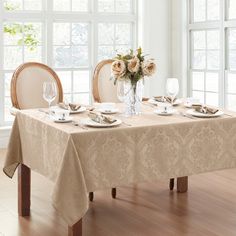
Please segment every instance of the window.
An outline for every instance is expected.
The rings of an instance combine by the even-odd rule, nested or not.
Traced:
[[[45,63],[54,69],[60,77],[64,91],[64,96],[67,101],[83,103],[89,103],[91,96],[91,82],[94,68],[100,60],[115,57],[116,50],[123,51],[137,47],[137,0],[54,0],[50,1],[44,0],[4,0],[0,2],[0,112],[0,125],[5,125],[11,122],[12,116],[8,113],[11,106],[10,95],[10,82],[13,71],[22,63],[30,61],[35,61]]]
[[[190,95],[199,98],[201,102],[211,105],[220,106],[235,110],[236,110],[236,0],[189,0],[190,8],[189,17],[190,15],[188,30],[189,28],[189,45],[190,49],[189,72],[191,80],[190,83]]]

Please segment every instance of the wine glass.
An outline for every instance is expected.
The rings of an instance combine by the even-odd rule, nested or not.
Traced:
[[[118,99],[122,102],[124,102],[125,92],[125,88],[124,83],[126,82],[123,81],[119,81],[118,79],[117,84],[117,95]]]
[[[166,84],[166,89],[167,95],[171,97],[171,102],[173,105],[173,102],[175,98],[179,92],[179,83],[177,78],[168,78]]]
[[[50,109],[50,108],[52,101],[56,98],[57,94],[57,90],[55,82],[44,82],[43,85],[43,98],[47,101],[49,106],[49,111]]]

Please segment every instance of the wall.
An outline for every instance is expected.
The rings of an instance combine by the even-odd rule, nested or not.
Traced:
[[[155,58],[156,60],[158,70],[155,76],[145,81],[145,96],[160,95],[165,94],[165,83],[166,79],[171,75],[171,57],[170,59],[171,31],[170,27],[171,25],[170,17],[171,9],[171,0],[143,0],[141,8],[142,8],[143,25],[142,26],[142,46],[145,52],[150,53],[151,57]]]

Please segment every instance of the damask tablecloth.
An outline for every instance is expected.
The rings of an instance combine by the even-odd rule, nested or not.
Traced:
[[[56,124],[43,113],[37,110],[25,110],[17,113],[12,130],[4,170],[8,176],[12,177],[18,164],[22,163],[51,180],[54,184],[52,191],[52,203],[69,225],[76,223],[88,211],[88,192],[135,183],[185,176],[223,169],[236,167],[236,117],[225,116],[212,119],[191,119],[187,117],[183,117],[178,114],[168,117],[157,116],[153,112],[153,108],[144,105],[142,115],[123,119],[132,126],[123,125],[113,128],[89,128],[85,130],[70,123]],[[88,116],[86,112],[82,114],[73,115],[76,121]]]

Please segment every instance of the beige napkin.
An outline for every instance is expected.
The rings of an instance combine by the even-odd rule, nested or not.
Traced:
[[[80,109],[81,105],[80,104],[76,104],[70,103],[68,105],[64,103],[59,103],[58,106],[63,109],[67,110],[76,111]]]
[[[218,112],[219,110],[219,109],[203,105],[197,104],[193,104],[192,107],[197,111],[201,113],[208,114],[214,114]]]
[[[154,100],[158,102],[166,102],[170,103],[174,102],[173,103],[178,99],[176,98],[175,97],[173,101],[172,100],[173,99],[169,96],[154,96]]]
[[[90,119],[98,123],[103,124],[111,124],[117,121],[116,119],[111,116],[103,115],[101,113],[95,112],[89,112],[88,116],[89,116]]]

